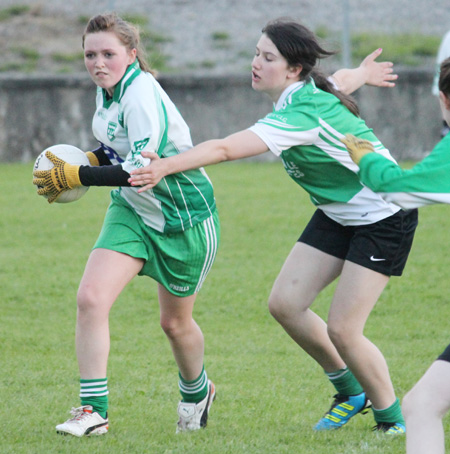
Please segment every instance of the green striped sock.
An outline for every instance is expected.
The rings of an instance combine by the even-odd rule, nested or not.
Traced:
[[[375,421],[378,423],[386,422],[387,423],[400,423],[405,425],[405,421],[402,414],[400,403],[398,397],[393,404],[387,408],[382,410],[378,410],[372,407],[373,412]]]
[[[205,398],[208,392],[208,380],[206,372],[204,366],[200,375],[197,379],[190,381],[186,381],[179,372],[179,387],[183,402],[194,403],[199,402]]]
[[[100,379],[80,379],[80,397],[82,406],[86,405],[90,405],[93,407],[93,411],[99,413],[102,417],[106,419],[108,407],[108,396],[109,392],[107,386],[107,378]]]
[[[326,373],[330,381],[333,385],[339,394],[348,396],[361,394],[363,391],[363,389],[351,371],[346,366],[345,368],[330,373]]]

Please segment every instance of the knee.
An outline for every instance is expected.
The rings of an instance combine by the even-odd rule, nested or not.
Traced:
[[[417,404],[415,402],[415,396],[411,389],[404,397],[402,401],[402,412],[406,420],[411,418],[414,414],[416,408],[418,408]]]
[[[268,308],[271,315],[280,323],[284,320],[292,315],[292,306],[289,301],[289,299],[278,293],[273,293],[273,291],[269,297],[268,304]]]
[[[422,418],[424,414],[430,411],[433,407],[435,403],[435,399],[431,396],[428,389],[424,388],[418,384],[410,390],[404,397],[402,401],[402,411],[404,415],[405,419],[412,419],[416,417]]]
[[[309,308],[310,304],[308,299],[302,296],[289,294],[289,292],[273,292],[273,290],[268,300],[268,306],[270,314],[283,326],[289,325],[294,318],[298,321],[302,320]]]
[[[99,294],[90,286],[80,286],[77,293],[77,306],[79,313],[91,313],[97,311],[101,306],[102,308],[101,294]]]
[[[337,349],[340,354],[344,353],[354,345],[355,339],[355,333],[350,329],[343,324],[339,323],[335,323],[331,321],[328,322],[327,329],[328,335],[331,341]]]
[[[188,332],[191,324],[192,319],[188,321],[175,317],[161,317],[160,321],[160,325],[164,332],[168,338],[173,340],[179,338],[184,335],[184,333]]]

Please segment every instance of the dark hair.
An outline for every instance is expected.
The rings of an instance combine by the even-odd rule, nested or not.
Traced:
[[[82,37],[82,46],[84,50],[85,38],[87,34],[99,32],[113,32],[118,38],[124,46],[130,50],[135,49],[137,50],[136,58],[138,59],[141,69],[146,72],[153,72],[146,61],[144,49],[141,47],[139,31],[134,25],[124,20],[115,13],[105,13],[107,14],[96,15],[89,20]]]
[[[438,84],[439,90],[443,92],[446,96],[450,98],[450,58],[447,58],[441,63],[440,68],[439,80]]]
[[[354,98],[339,91],[335,87],[322,72],[316,69],[317,60],[336,54],[334,51],[328,51],[321,47],[314,33],[299,23],[288,19],[280,18],[269,22],[261,31],[267,35],[277,48],[280,53],[286,60],[291,67],[303,66],[300,76],[300,80],[306,80],[313,79],[317,87],[336,96],[353,114],[359,116],[359,110]]]

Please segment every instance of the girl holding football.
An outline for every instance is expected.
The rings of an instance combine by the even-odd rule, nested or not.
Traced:
[[[404,170],[394,163],[375,153],[373,143],[348,136],[344,141],[354,162],[359,165],[361,181],[375,191],[379,191],[385,199],[395,203],[404,208],[420,207],[425,205],[439,203],[450,203],[450,135],[447,134],[435,147],[430,155],[410,169]],[[450,409],[450,344],[430,367],[414,387],[408,392],[403,401],[407,430],[407,454],[420,454],[426,452],[432,454],[445,454],[445,439],[442,418]],[[441,63],[438,84],[440,105],[443,118],[446,124],[450,124],[450,57]]]
[[[337,392],[330,408],[315,426],[315,430],[331,430],[340,428],[359,412],[365,412],[371,400],[376,424],[374,430],[389,434],[405,433],[404,418],[390,378],[387,364],[381,352],[363,333],[366,320],[391,276],[401,275],[411,247],[417,222],[417,210],[403,211],[361,184],[357,175],[358,168],[351,160],[340,139],[348,133],[374,141],[380,153],[392,158],[370,129],[358,115],[357,107],[353,100],[336,89],[335,85],[317,70],[316,63],[322,58],[332,54],[321,47],[313,33],[303,26],[291,20],[275,20],[266,25],[258,42],[252,64],[252,88],[270,96],[274,106],[273,111],[249,128],[219,140],[207,141],[182,154],[164,159],[155,154],[143,154],[152,160],[151,165],[132,171],[131,183],[142,193],[158,184],[171,174],[212,164],[254,156],[270,151],[280,157],[289,176],[309,193],[317,210],[287,258],[273,286],[269,299],[269,310],[295,342],[321,366]],[[339,278],[331,303],[327,323],[310,309],[318,293]]]
[[[130,170],[145,166],[150,160],[143,157],[141,151],[151,151],[163,157],[182,153],[192,147],[189,129],[175,106],[152,75],[139,44],[139,35],[135,27],[114,14],[94,16],[88,23],[83,36],[84,59],[87,70],[97,86],[96,111],[93,120],[93,132],[100,145],[98,149],[87,153],[92,166],[73,166],[46,152],[55,165],[51,171],[36,171],[34,183],[44,187],[37,192],[46,195],[51,204],[64,190],[78,186],[115,186],[100,235],[89,257],[77,294],[76,352],[79,366],[81,406],[72,410],[73,417],[55,427],[58,433],[80,436],[103,434],[108,431],[108,400],[107,365],[110,345],[109,326],[109,312],[115,300],[129,282],[137,275],[149,276],[157,281],[161,325],[170,343],[179,371],[179,388],[182,398],[178,406],[179,419],[176,432],[194,430],[206,426],[209,409],[215,395],[215,385],[209,380],[203,364],[204,341],[202,332],[192,317],[196,297],[214,261],[219,241],[219,221],[211,182],[202,169],[174,175],[142,195],[127,182]]]

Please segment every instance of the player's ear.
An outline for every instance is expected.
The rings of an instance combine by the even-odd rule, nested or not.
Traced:
[[[289,74],[290,78],[294,78],[299,79],[303,68],[302,65],[298,65],[296,66],[291,66],[289,69]]]
[[[138,49],[134,48],[128,51],[128,58],[129,64],[131,64],[135,61],[137,54],[137,50]]]
[[[439,97],[444,106],[447,110],[450,110],[450,100],[449,98],[444,92],[440,91],[439,93]]]

